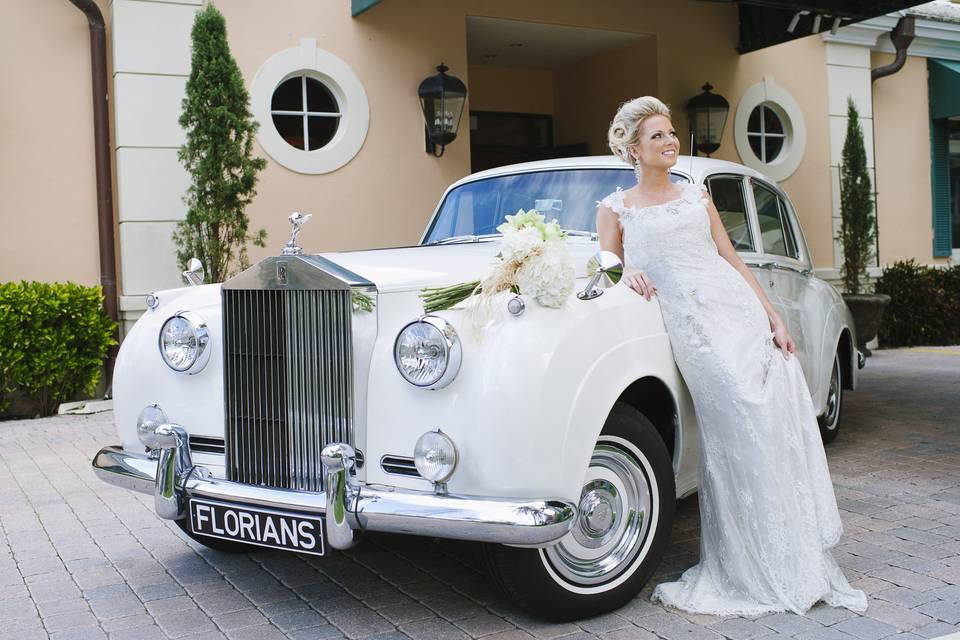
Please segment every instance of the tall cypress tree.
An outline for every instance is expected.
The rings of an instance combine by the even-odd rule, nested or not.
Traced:
[[[847,131],[842,153],[842,164],[840,168],[841,200],[841,228],[837,238],[842,241],[844,259],[841,272],[846,293],[859,294],[866,277],[866,267],[872,255],[875,236],[875,218],[871,182],[867,168],[864,142],[857,109],[852,98],[848,96]]]
[[[265,159],[253,157],[253,141],[258,125],[249,111],[249,98],[238,66],[229,50],[224,16],[212,4],[197,13],[192,30],[192,62],[179,124],[186,130],[186,142],[179,150],[178,157],[191,175],[191,182],[184,200],[188,207],[186,218],[178,223],[173,235],[177,248],[177,259],[182,266],[191,256],[201,258],[212,282],[223,281],[237,265],[241,269],[248,267],[246,243],[251,240],[256,246],[265,246],[266,231],[262,230],[248,234],[249,219],[244,210],[256,194],[257,175],[266,165]]]

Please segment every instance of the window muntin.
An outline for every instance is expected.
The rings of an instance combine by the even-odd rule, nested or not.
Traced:
[[[306,75],[298,75],[285,80],[274,91],[271,101],[271,114],[274,125],[282,138],[294,148],[307,151],[312,151],[323,148],[333,139],[336,134],[342,114],[335,98],[330,90],[321,81]]]
[[[754,242],[746,207],[746,202],[742,176],[715,176],[707,179],[707,185],[714,203],[734,248],[738,251],[754,252]]]
[[[762,103],[752,110],[748,119],[747,128],[747,138],[751,148],[757,157],[764,163],[769,163],[776,159],[783,149],[786,136],[785,128],[780,117],[768,103]]]
[[[776,193],[760,184],[753,183],[753,191],[761,237],[761,242],[765,253],[799,259],[796,241],[788,217],[785,204]]]
[[[625,189],[635,186],[636,178],[630,169],[564,169],[499,176],[460,185],[447,194],[424,241],[428,243],[455,236],[493,234],[508,214],[513,215],[520,209],[528,210],[537,208],[548,221],[556,218],[563,229],[596,232],[596,203],[619,187]],[[686,181],[686,177],[676,174],[669,174],[672,182]]]

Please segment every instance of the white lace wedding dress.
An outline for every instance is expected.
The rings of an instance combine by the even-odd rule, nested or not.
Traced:
[[[701,535],[699,564],[686,570],[677,582],[657,584],[651,599],[691,612],[724,615],[755,615],[778,611],[804,612],[819,600],[860,612],[867,608],[865,593],[851,587],[828,550],[840,540],[842,528],[812,400],[796,355],[786,360],[773,342],[767,316],[754,290],[719,253],[711,236],[704,189],[684,182],[680,199],[641,209],[625,206],[623,190],[609,195],[601,202],[618,214],[622,225],[625,264],[646,271],[657,292],[675,359],[692,395],[700,426],[701,458],[699,497]]]

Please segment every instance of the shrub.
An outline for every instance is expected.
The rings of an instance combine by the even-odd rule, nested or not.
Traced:
[[[891,301],[884,314],[879,333],[879,341],[884,347],[910,346],[919,344],[934,345],[960,344],[960,324],[957,320],[960,315],[960,265],[942,269],[920,265],[912,259],[908,261],[899,261],[885,268],[876,283],[876,292],[891,295]]]
[[[852,97],[848,97],[847,131],[843,148],[840,170],[841,200],[841,226],[838,237],[841,241],[843,253],[842,276],[846,293],[860,294],[867,281],[866,267],[872,256],[875,237],[875,217],[871,183],[868,170],[862,130],[859,123],[859,115]]]
[[[212,5],[208,5],[196,14],[192,32],[191,72],[186,85],[179,122],[186,133],[186,142],[179,150],[178,156],[192,178],[185,199],[188,208],[185,219],[178,223],[173,235],[179,264],[184,265],[193,256],[203,261],[211,282],[221,282],[237,267],[244,270],[248,265],[246,243],[251,240],[255,246],[265,246],[266,232],[261,229],[251,234],[245,209],[255,196],[258,174],[266,165],[266,161],[253,155],[254,135],[259,126],[249,111],[249,97],[239,68],[229,49],[224,16]]]
[[[101,288],[68,283],[21,282],[0,284],[0,412],[5,411],[12,393],[20,393],[37,403],[43,416],[53,414],[61,402],[73,399],[80,393],[92,394],[97,384],[108,347],[116,343],[114,336],[116,325],[104,314]]]

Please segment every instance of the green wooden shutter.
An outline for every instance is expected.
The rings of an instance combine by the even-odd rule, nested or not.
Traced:
[[[933,257],[949,257],[952,249],[951,224],[952,209],[950,189],[949,146],[949,131],[947,118],[960,115],[960,62],[927,58],[931,148],[931,175],[933,231]]]
[[[952,249],[951,226],[951,205],[949,159],[949,136],[948,121],[944,119],[931,120],[931,173],[932,195],[933,225],[933,257],[947,257],[951,255]]]

